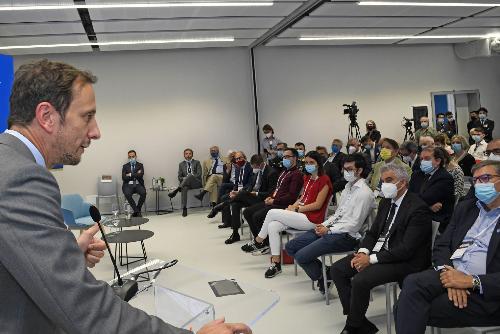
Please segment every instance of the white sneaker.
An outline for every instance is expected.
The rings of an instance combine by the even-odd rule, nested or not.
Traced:
[[[257,249],[251,253],[254,256],[258,256],[268,254],[270,253],[270,247],[268,246],[264,246],[264,247]]]

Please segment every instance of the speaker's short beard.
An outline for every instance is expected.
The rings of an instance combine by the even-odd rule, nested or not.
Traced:
[[[63,153],[62,157],[61,158],[61,163],[65,165],[78,165],[81,160],[81,156],[77,156],[73,154],[67,153]]]

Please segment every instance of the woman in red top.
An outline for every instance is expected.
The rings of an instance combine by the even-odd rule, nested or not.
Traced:
[[[255,241],[261,243],[265,238],[269,236],[271,255],[271,265],[265,274],[265,278],[272,278],[281,272],[280,257],[280,233],[290,228],[301,230],[309,230],[314,229],[317,224],[321,224],[324,221],[329,199],[332,193],[332,185],[328,176],[324,174],[322,161],[322,157],[315,151],[309,151],[305,157],[305,168],[304,185],[302,194],[295,203],[291,205],[286,209],[273,209],[268,212],[262,227]]]

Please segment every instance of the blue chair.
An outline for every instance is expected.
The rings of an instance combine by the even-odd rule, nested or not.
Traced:
[[[63,195],[62,198],[62,204],[61,204],[64,220],[66,224],[71,229],[84,229],[88,228],[94,224],[89,212],[90,204],[85,202],[82,197],[78,194],[71,194],[67,195]]]

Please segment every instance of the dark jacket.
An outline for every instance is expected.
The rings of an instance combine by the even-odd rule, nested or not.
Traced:
[[[344,163],[345,160],[347,156],[345,153],[341,152],[337,153],[332,161],[332,163],[336,165],[339,171],[342,171]]]
[[[127,184],[131,181],[135,180],[144,187],[144,167],[142,163],[136,161],[134,173],[131,173],[131,164],[129,163],[123,165],[122,168],[122,175],[123,185]],[[127,176],[127,174],[132,174],[131,176]]]
[[[486,119],[482,125],[485,131],[485,135],[484,139],[486,142],[490,142],[493,138],[494,122],[493,120],[487,119]],[[479,125],[481,125],[481,121],[478,121]]]
[[[202,182],[202,169],[200,161],[193,159],[191,161],[192,174],[198,179],[201,184]],[[183,182],[181,181],[188,175],[187,172],[187,166],[188,166],[186,161],[183,161],[179,163],[178,172],[178,178],[179,182]]]
[[[260,187],[257,192],[258,192],[258,198],[263,200],[272,194],[276,187],[278,177],[278,173],[270,166],[267,164],[262,172],[262,177]],[[257,174],[253,174],[251,182],[251,188],[247,191],[253,191],[257,178]]]
[[[241,186],[246,190],[249,190],[251,187],[251,183],[253,174],[253,170],[251,164],[247,161],[243,167],[236,167],[235,174],[235,181],[233,189],[235,191],[237,191],[240,185]],[[241,181],[240,179],[240,173],[243,172],[243,176]]]
[[[389,233],[389,250],[382,249],[377,255],[378,263],[392,263],[405,262],[416,271],[420,271],[429,267],[431,263],[431,249],[432,227],[431,211],[429,209],[427,204],[416,194],[407,191],[397,212],[394,223]],[[365,248],[372,251],[379,237],[382,233],[391,207],[391,200],[385,198],[380,201],[376,217],[371,227],[360,244],[360,248]]]
[[[371,149],[374,150],[374,159],[372,159],[371,154],[371,150],[367,150],[366,148],[363,148],[362,152],[365,157],[366,157],[369,163],[369,167],[370,166],[379,161],[380,150],[380,146],[376,145]]]
[[[458,163],[464,173],[464,176],[472,176],[472,168],[476,163],[475,159],[471,154],[467,153],[466,154]]]
[[[303,184],[303,174],[296,168],[298,167],[294,167],[289,170],[283,171],[278,180],[282,177],[281,185],[278,189],[278,183],[276,187],[277,194],[274,197],[274,201],[273,205],[285,208],[289,205],[293,204],[297,199],[302,188]]]
[[[467,233],[473,225],[477,218],[480,211],[476,204],[476,198],[459,202],[451,219],[449,225],[445,231],[435,242],[433,253],[433,265],[446,265],[453,266],[452,262],[450,258],[455,251],[462,243]],[[491,314],[497,311],[500,307],[500,253],[499,249],[500,241],[500,220],[498,220],[490,241],[487,253],[486,274],[479,276],[483,290],[482,298],[477,300],[482,301],[481,305],[485,311]]]
[[[435,172],[426,182],[426,175],[420,170],[412,174],[410,182],[409,190],[414,193],[419,195],[429,207],[439,202],[442,204],[442,208],[437,212],[432,214],[432,219],[441,223],[440,226],[440,231],[443,231],[450,219],[453,212],[455,200],[454,193],[454,180],[450,173],[445,168],[438,168]]]
[[[323,167],[324,169],[325,174],[329,177],[333,187],[333,193],[336,193],[341,191],[344,190],[345,186],[347,182],[343,177],[340,171],[337,166],[337,165],[332,162],[328,161],[326,161]]]

